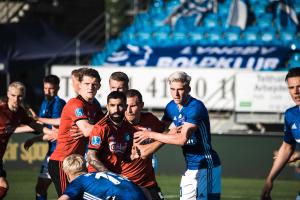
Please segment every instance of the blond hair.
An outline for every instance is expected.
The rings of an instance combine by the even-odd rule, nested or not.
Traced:
[[[168,81],[170,85],[173,82],[181,82],[185,85],[189,86],[191,80],[191,76],[190,76],[186,73],[182,71],[177,71],[173,73],[168,77]]]
[[[25,86],[22,82],[16,81],[11,83],[10,83],[8,87],[8,91],[12,88],[18,89],[19,90],[23,92],[24,96],[25,96],[26,91],[26,87]]]
[[[86,162],[82,155],[76,154],[71,154],[64,159],[63,164],[63,169],[64,171],[74,175],[75,174],[88,171],[87,170],[86,166]]]

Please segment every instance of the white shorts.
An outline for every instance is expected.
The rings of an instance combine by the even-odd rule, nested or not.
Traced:
[[[51,178],[48,171],[48,164],[50,156],[46,156],[41,166],[41,168],[40,173],[38,177],[41,178],[47,179],[51,179]]]
[[[221,166],[220,166],[210,169],[188,170],[185,173],[182,177],[180,187],[180,200],[219,200],[221,195]]]

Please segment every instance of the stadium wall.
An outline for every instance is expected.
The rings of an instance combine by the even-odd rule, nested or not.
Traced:
[[[261,178],[266,176],[273,162],[273,151],[279,148],[282,141],[282,136],[250,135],[241,135],[225,134],[221,135],[213,134],[212,139],[213,146],[220,156],[223,167],[223,177],[230,177]],[[9,143],[4,159],[5,167],[7,170],[14,169],[26,170],[28,168],[39,168],[48,149],[48,144],[45,142],[35,143],[27,152],[23,147],[25,139],[34,136],[30,134],[14,134]],[[166,145],[157,152],[158,164],[158,174],[181,174],[185,168],[181,148],[173,145]],[[295,179],[295,166],[287,166],[278,178],[285,179]]]

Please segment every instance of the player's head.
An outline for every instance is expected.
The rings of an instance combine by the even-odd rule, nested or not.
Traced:
[[[191,90],[190,85],[191,78],[189,75],[182,71],[176,71],[169,76],[168,80],[170,87],[171,95],[173,99],[176,104],[184,104]]]
[[[129,79],[127,75],[123,72],[117,71],[119,72],[116,72],[112,73],[109,79],[109,83],[110,91],[115,91],[126,92],[128,90],[129,86]]]
[[[82,69],[79,78],[79,83],[80,81],[79,88],[79,94],[87,101],[92,101],[94,98],[97,92],[100,88],[101,84],[100,85],[101,80],[100,76],[97,70],[90,68],[85,68],[83,71]]]
[[[141,93],[137,90],[133,89],[129,89],[126,93],[127,101],[127,110],[126,108],[125,116],[127,120],[128,121],[133,124],[138,123],[140,122],[141,112],[144,106],[143,98],[142,97]]]
[[[123,121],[126,109],[126,97],[124,93],[119,91],[112,91],[107,97],[107,108],[109,116],[112,121],[116,123],[119,123]]]
[[[49,75],[45,77],[43,81],[44,94],[46,99],[49,100],[53,99],[57,94],[58,93],[60,80],[56,75]]]
[[[289,92],[291,97],[295,103],[299,106],[300,106],[300,67],[296,67],[289,70],[287,74],[285,79],[287,83]]]
[[[79,78],[81,71],[83,68],[78,68],[80,69],[76,69],[71,72],[72,85],[75,92],[77,95],[79,92],[79,87],[80,81],[79,83]]]
[[[23,98],[24,100],[26,89],[24,84],[20,82],[13,82],[8,86],[7,95],[8,101],[8,106],[11,111],[16,112],[21,105]]]
[[[68,178],[76,177],[81,174],[87,172],[86,163],[85,159],[81,155],[77,154],[71,154],[64,159],[63,164],[63,169],[66,174],[67,174]]]

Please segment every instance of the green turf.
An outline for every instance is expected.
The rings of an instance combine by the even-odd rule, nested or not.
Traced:
[[[255,179],[228,178],[224,178],[222,184],[222,200],[258,200],[264,182],[263,180]],[[29,170],[19,170],[17,171],[7,170],[8,174],[8,178],[10,185],[10,189],[8,194],[6,200],[30,200],[34,199],[34,189],[36,181],[37,171]],[[299,181],[291,181],[277,180],[275,184],[272,195],[274,200],[288,200],[295,199],[295,195],[297,194],[299,187]],[[174,176],[158,175],[157,179],[161,188],[167,199],[178,199],[180,176]],[[56,199],[55,191],[53,186],[51,186],[48,194],[49,200]]]

